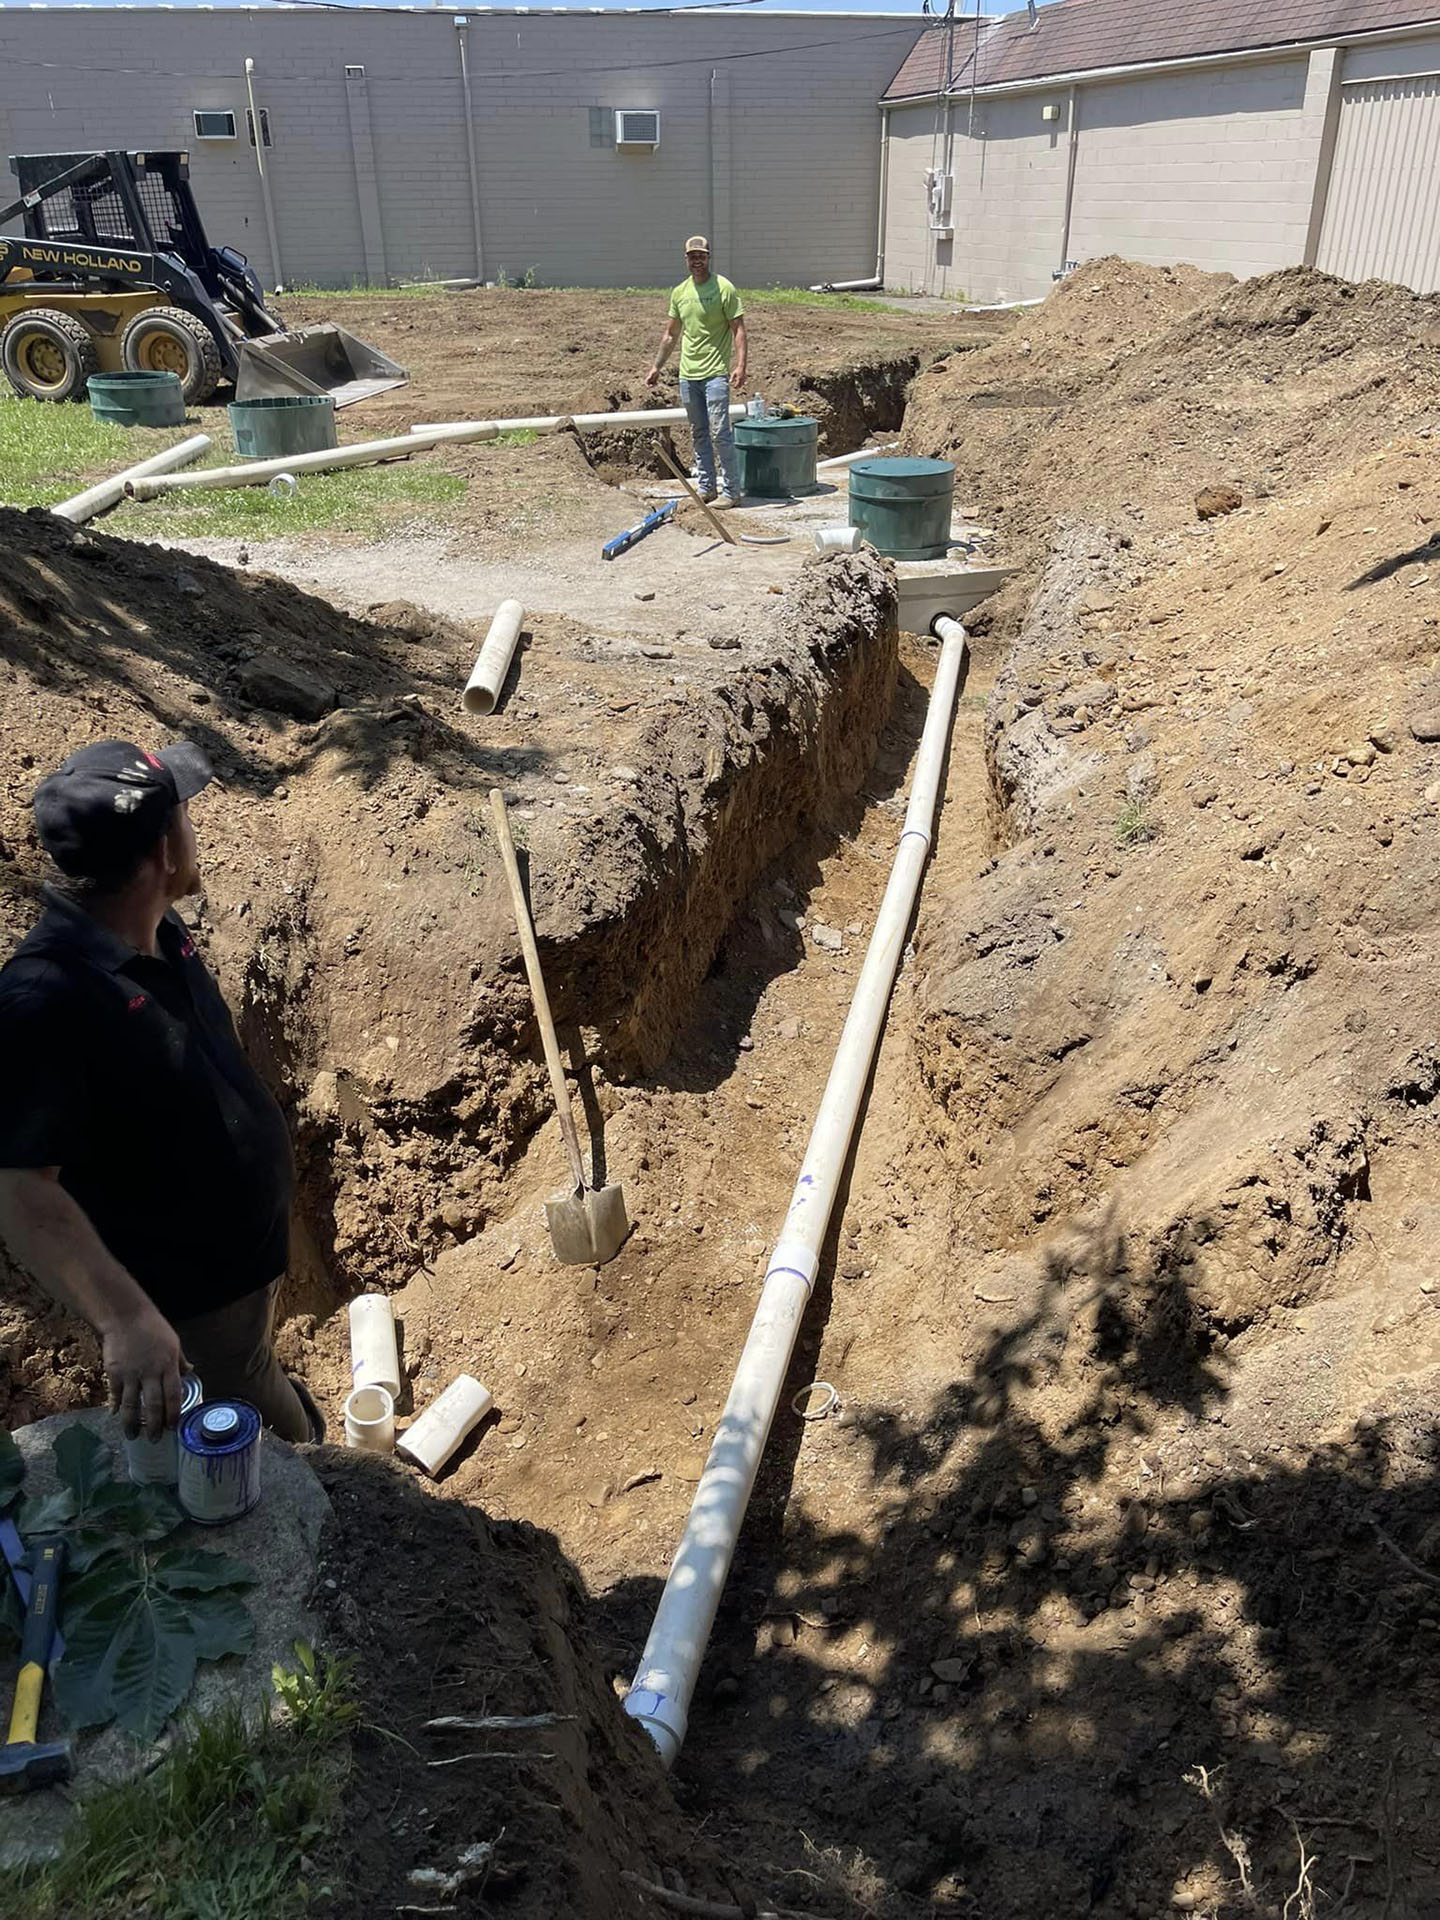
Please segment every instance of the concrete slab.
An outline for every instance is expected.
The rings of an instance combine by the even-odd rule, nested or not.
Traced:
[[[253,1512],[220,1529],[184,1524],[163,1543],[208,1548],[246,1562],[258,1577],[245,1596],[256,1626],[256,1645],[247,1657],[201,1663],[185,1710],[204,1719],[228,1702],[257,1703],[268,1691],[273,1664],[294,1665],[294,1641],[319,1642],[318,1620],[305,1603],[314,1582],[320,1531],[331,1510],[329,1499],[302,1453],[267,1433],[262,1444],[262,1498]],[[142,1745],[114,1726],[84,1734],[75,1739],[76,1775],[67,1786],[0,1800],[0,1873],[54,1857],[81,1798],[102,1787],[123,1782],[153,1769],[175,1738],[173,1721],[154,1745]],[[119,1423],[104,1409],[88,1409],[51,1417],[18,1430],[14,1436],[26,1460],[26,1496],[43,1495],[57,1487],[51,1448],[56,1435],[76,1423],[97,1434],[112,1449],[115,1479],[126,1478]],[[47,1690],[40,1728],[41,1741],[65,1738],[67,1733]],[[0,1667],[6,1717],[17,1667],[13,1656]]]

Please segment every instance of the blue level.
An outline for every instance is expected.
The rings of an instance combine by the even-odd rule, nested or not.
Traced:
[[[610,561],[637,543],[671,518],[679,505],[679,501],[671,501],[647,515],[642,522],[617,536],[602,547],[602,559]]]

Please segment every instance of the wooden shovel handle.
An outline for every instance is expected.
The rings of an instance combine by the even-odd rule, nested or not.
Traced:
[[[657,440],[657,449],[661,458],[718,534],[729,544],[737,544],[735,536],[702,499],[679,465],[670,455],[662,442]]]
[[[586,1182],[584,1163],[574,1120],[553,1018],[543,977],[533,925],[523,888],[503,794],[497,789],[490,790],[490,801],[497,839],[509,887],[515,919],[561,1129],[577,1192],[585,1190]]]

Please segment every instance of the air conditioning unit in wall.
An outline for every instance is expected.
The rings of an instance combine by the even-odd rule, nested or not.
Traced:
[[[953,173],[938,169],[927,169],[924,176],[927,194],[930,230],[938,238],[953,238],[952,196]]]
[[[658,148],[660,128],[658,111],[632,110],[616,109],[615,114],[615,143],[618,148]]]

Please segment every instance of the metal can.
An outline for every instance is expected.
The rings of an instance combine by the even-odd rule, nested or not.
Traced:
[[[143,1433],[125,1440],[125,1452],[129,1477],[133,1483],[176,1486],[178,1477],[178,1422],[176,1427],[167,1428],[153,1441]],[[197,1375],[186,1374],[181,1376],[182,1396],[180,1421],[203,1401],[202,1383]]]
[[[182,1420],[179,1431],[178,1503],[189,1518],[204,1525],[225,1525],[249,1511],[260,1498],[260,1457],[261,1421],[257,1410],[243,1401],[223,1401],[196,1408]]]

